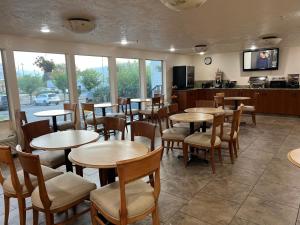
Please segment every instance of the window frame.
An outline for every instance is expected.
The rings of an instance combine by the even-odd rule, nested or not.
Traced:
[[[6,64],[4,58],[4,49],[1,48],[0,51],[1,62],[2,62],[3,73],[5,88],[6,95],[7,97],[8,107],[7,111],[8,109],[8,119],[4,120],[0,120],[0,123],[6,123],[12,120],[11,110],[10,99],[10,95],[7,88],[8,86],[7,81],[7,77]]]
[[[161,63],[161,70],[162,78],[161,76],[162,84],[162,94],[165,95],[167,95],[164,92],[165,88],[164,90],[164,83],[165,85],[164,78],[164,61],[166,60],[160,59],[151,59],[147,58],[146,60],[145,58],[145,74],[146,80],[145,78],[146,86],[146,95],[148,94],[147,91],[147,84],[148,86],[147,77],[147,61],[160,61]]]

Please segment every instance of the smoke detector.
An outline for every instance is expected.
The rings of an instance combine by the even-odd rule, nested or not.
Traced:
[[[197,45],[193,47],[195,48],[194,49],[196,53],[205,53],[207,50],[207,45]]]
[[[282,40],[283,39],[276,36],[264,36],[266,37],[262,37],[261,40],[262,44],[270,46],[275,46],[279,44]]]
[[[70,18],[65,21],[64,26],[71,31],[77,33],[86,33],[90,32],[95,29],[96,25],[94,22],[89,19],[85,18]]]

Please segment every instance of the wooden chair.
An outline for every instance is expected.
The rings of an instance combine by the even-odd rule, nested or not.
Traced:
[[[179,108],[177,103],[173,104],[170,104],[168,107],[168,112],[169,116],[176,114],[179,112]],[[187,123],[175,123],[174,125],[172,121],[170,121],[170,126],[173,127],[180,128],[184,128],[189,129],[189,124]]]
[[[110,132],[113,131],[117,131],[121,132],[121,140],[125,140],[125,129],[126,123],[125,119],[116,117],[103,117],[104,133],[105,140],[108,140],[110,136]]]
[[[233,116],[233,110],[227,109],[225,109],[225,101],[223,96],[214,96],[214,100],[215,106],[216,108],[221,107],[224,111],[225,115],[224,113],[226,119],[228,119]]]
[[[116,112],[111,112],[106,114],[106,116],[115,117],[126,119],[127,117],[127,100],[126,98],[118,97],[118,102],[116,106],[114,107],[116,110]]]
[[[18,121],[20,125],[18,126],[21,126],[28,123],[27,116],[26,117],[26,112],[24,111],[16,110],[15,113],[15,117],[16,121]]]
[[[215,169],[214,150],[217,148],[220,162],[222,162],[221,147],[221,140],[223,136],[223,131],[224,115],[215,115],[213,121],[212,133],[211,134],[207,133],[195,133],[189,136],[184,139],[183,149],[183,153],[185,166],[187,166],[188,160],[188,146],[193,147],[201,149],[208,149],[210,154],[210,161],[213,173],[215,173]]]
[[[237,128],[236,133],[237,131],[237,137],[235,145],[236,143],[236,145],[235,149],[238,150],[239,150],[240,146],[239,148],[239,135],[240,127],[241,119],[243,112],[244,106],[242,103],[238,108],[239,111],[240,109],[240,113],[237,123]],[[237,158],[237,152],[236,150],[235,155]]]
[[[142,120],[145,115],[146,120],[147,119],[151,119],[152,122],[156,121],[157,117],[157,112],[162,106],[161,102],[161,98],[160,96],[158,97],[153,97],[152,100],[151,107],[149,108],[145,108],[144,110],[140,110],[139,113],[139,119]]]
[[[71,208],[75,208],[80,203],[88,199],[92,190],[96,189],[96,185],[86,180],[79,176],[72,173],[65,173],[49,180],[45,181],[45,177],[43,175],[41,166],[39,156],[20,152],[18,154],[20,162],[23,168],[26,187],[31,194],[33,213],[33,224],[37,225],[38,223],[39,212],[45,212],[46,225],[54,225],[54,214],[64,212]],[[58,224],[66,224],[71,222],[90,209],[88,209],[74,215],[72,218],[68,218],[64,221]],[[29,175],[36,177],[38,186],[35,189]]]
[[[222,142],[227,142],[231,161],[232,165],[234,162],[234,160],[233,149],[236,156],[237,158],[237,148],[238,130],[240,128],[238,128],[241,115],[241,109],[240,106],[238,110],[234,110],[232,119],[231,126],[228,130],[228,128],[224,128],[223,134],[222,139],[221,137]]]
[[[91,218],[93,225],[99,224],[102,225],[105,223],[98,216],[98,211],[105,219],[114,224],[123,225],[134,223],[147,217],[147,215],[152,214],[152,225],[160,225],[158,206],[158,200],[160,192],[160,160],[162,152],[162,148],[159,149],[155,150],[144,156],[134,159],[117,162],[117,168],[119,176],[119,181],[113,183],[91,192],[91,199],[92,203],[91,210]],[[153,183],[149,184],[140,179],[146,176],[153,176],[154,178]]]
[[[19,215],[20,225],[26,225],[26,210],[30,209],[26,207],[25,199],[31,195],[27,188],[26,188],[24,180],[23,171],[21,170],[17,172],[12,155],[10,147],[0,146],[0,164],[4,164],[8,169],[11,175],[6,178],[4,176],[1,172],[1,166],[0,169],[0,182],[3,188],[4,198],[4,211],[5,209],[4,218],[4,225],[8,225],[9,218],[10,204],[10,198],[17,198],[18,202],[19,210]],[[46,180],[50,179],[59,175],[63,173],[47,167],[41,166],[42,172]],[[31,180],[33,185],[37,186],[37,180],[31,176]],[[16,148],[18,149],[21,147],[19,146]]]
[[[153,151],[155,146],[155,135],[156,125],[145,121],[135,121],[131,123],[131,141],[134,141],[137,136],[148,138],[150,141],[150,147],[151,151]]]
[[[173,142],[183,143],[184,139],[188,136],[189,132],[189,129],[184,128],[170,127],[169,122],[169,116],[168,112],[167,107],[165,107],[158,110],[157,114],[159,126],[159,130],[161,135],[163,151],[164,153],[165,143],[166,141],[167,143],[167,153],[168,153],[170,146],[171,143],[173,148],[174,145]],[[167,128],[165,129],[163,129],[163,127]],[[176,147],[179,149],[182,149],[178,147]],[[164,125],[163,123],[165,123],[165,127]]]
[[[252,121],[255,126],[256,124],[256,114],[257,102],[259,95],[259,93],[257,92],[255,92],[251,100],[249,101],[251,101],[251,105],[245,105],[243,108],[243,112],[249,114],[251,114],[252,118]]]
[[[103,117],[101,116],[96,116],[94,105],[93,103],[81,103],[82,112],[82,116],[84,121],[84,127],[86,130],[90,127],[96,132],[101,132],[103,129],[103,125],[102,127],[103,121]]]
[[[71,129],[75,130],[76,129],[77,117],[77,104],[75,103],[64,103],[64,110],[69,110],[73,112],[71,116],[71,120],[68,121],[67,119],[67,115],[64,116],[64,121],[62,122],[58,122],[58,124],[57,126],[60,131]]]
[[[52,168],[56,168],[61,166],[65,164],[65,160],[64,151],[60,150],[54,151],[44,151],[33,149],[30,145],[30,143],[33,139],[43,135],[51,133],[52,131],[49,124],[49,120],[42,120],[33,122],[26,124],[21,127],[23,132],[24,140],[24,144],[25,148],[23,150],[26,152],[40,155],[40,157],[42,165],[47,166]]]

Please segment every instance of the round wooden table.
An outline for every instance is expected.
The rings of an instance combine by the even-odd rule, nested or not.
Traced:
[[[107,103],[100,103],[94,104],[94,108],[101,108],[102,110],[102,115],[105,116],[106,116],[106,108],[108,108],[112,107],[117,106],[117,104],[113,104],[109,102],[105,102]]]
[[[66,130],[68,131],[63,131],[51,133],[35,138],[31,141],[30,146],[35,149],[40,149],[49,151],[58,150],[64,150],[65,154],[66,170],[69,171],[73,171],[72,164],[69,160],[68,156],[71,151],[71,148],[76,148],[78,147],[98,140],[100,136],[98,133],[92,131],[82,130]]]
[[[141,106],[142,103],[145,102],[150,102],[153,100],[150,98],[132,98],[130,101],[133,103],[138,103],[138,108],[140,111],[142,107]]]
[[[210,114],[214,115],[216,114],[220,114],[224,113],[224,110],[220,108],[206,107],[197,107],[193,108],[189,108],[184,110],[184,112],[189,113],[199,113]]]
[[[101,184],[102,186],[115,181],[115,170],[117,161],[126,160],[136,158],[145,155],[149,152],[149,148],[147,146],[140,143],[124,140],[126,141],[108,141],[93,143],[86,145],[80,147],[75,150],[72,150],[68,157],[71,162],[79,166],[89,168],[98,168],[100,177]]]
[[[295,165],[299,167],[300,167],[300,149],[297,149],[290,151],[287,156],[288,160]]]
[[[203,122],[202,131],[202,132],[206,132],[206,122],[214,120],[213,119],[213,115],[209,114],[201,113],[182,113],[178,114],[175,114],[169,117],[170,120],[177,122],[190,123],[190,134],[194,133],[194,123],[197,122]]]
[[[224,100],[229,101],[234,101],[234,106],[235,108],[233,109],[237,110],[238,109],[238,105],[240,101],[241,102],[245,100],[249,100],[252,98],[248,97],[245,97],[238,96],[234,97],[224,97]]]
[[[60,116],[70,114],[74,112],[70,110],[65,110],[61,109],[63,110],[50,110],[42,111],[34,113],[35,116],[40,117],[52,117],[53,129],[55,133],[57,130],[57,121],[56,116]]]

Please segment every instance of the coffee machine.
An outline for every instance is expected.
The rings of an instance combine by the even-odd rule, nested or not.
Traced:
[[[218,69],[217,73],[216,71],[215,82],[215,88],[222,88],[223,86],[223,78],[224,72],[222,72],[222,71]]]

